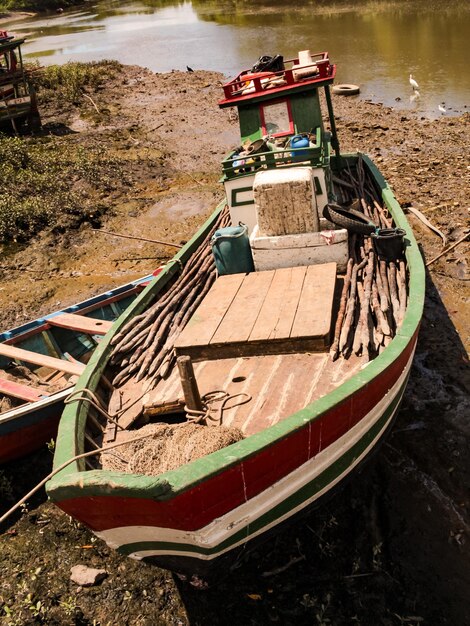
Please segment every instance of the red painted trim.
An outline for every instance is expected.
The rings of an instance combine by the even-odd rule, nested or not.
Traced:
[[[0,377],[0,393],[13,397],[21,399],[28,402],[34,402],[50,395],[49,393],[33,387]]]
[[[224,95],[226,97],[218,102],[219,107],[236,106],[258,98],[271,99],[288,91],[303,91],[314,88],[319,88],[331,84],[334,80],[336,73],[336,65],[329,62],[328,53],[320,53],[317,55],[312,55],[312,58],[320,55],[320,59],[314,59],[319,68],[319,74],[313,77],[297,80],[293,76],[294,68],[287,69],[282,72],[273,72],[272,77],[284,77],[288,84],[271,88],[266,90],[261,87],[260,81],[255,82],[256,91],[249,94],[241,95],[243,94],[233,95],[242,88],[245,76],[248,71],[241,72],[235,79],[223,85]],[[298,63],[297,59],[284,62],[287,64],[295,62]]]
[[[216,518],[237,507],[245,501],[245,497],[251,498],[259,494],[326,448],[373,409],[398,379],[411,357],[417,338],[417,332],[406,348],[393,363],[372,382],[310,424],[239,464],[208,479],[190,490],[164,501],[158,501],[108,496],[83,497],[64,500],[57,503],[65,512],[87,524],[92,530],[99,531],[122,526],[142,525],[157,526],[190,531],[204,527]]]

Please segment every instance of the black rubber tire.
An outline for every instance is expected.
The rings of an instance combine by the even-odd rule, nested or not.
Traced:
[[[358,211],[346,208],[336,204],[327,204],[323,211],[323,216],[330,221],[346,229],[351,232],[360,234],[369,235],[377,229],[374,224],[370,222],[366,216]]]
[[[343,95],[347,96],[356,95],[360,93],[360,89],[358,85],[350,84],[339,84],[332,87],[333,94],[339,95]]]

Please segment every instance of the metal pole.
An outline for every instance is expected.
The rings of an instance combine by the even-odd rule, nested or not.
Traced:
[[[337,135],[336,127],[333,109],[329,85],[324,86],[329,117],[332,136],[331,141],[332,146],[335,152],[338,157],[340,156],[340,150],[339,141]]]

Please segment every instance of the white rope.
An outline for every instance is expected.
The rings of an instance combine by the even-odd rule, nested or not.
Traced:
[[[188,421],[198,424],[207,424],[207,420],[216,422],[221,426],[223,419],[223,411],[231,409],[249,402],[253,396],[243,392],[236,394],[230,394],[223,390],[215,390],[205,394],[202,399],[203,410],[190,409],[186,405],[184,409],[187,414]],[[236,403],[230,406],[226,406],[229,400],[242,396],[245,396],[245,400]],[[212,403],[221,401],[220,407],[214,408],[210,406]],[[217,412],[216,416],[213,412]],[[222,395],[217,396],[218,393]]]

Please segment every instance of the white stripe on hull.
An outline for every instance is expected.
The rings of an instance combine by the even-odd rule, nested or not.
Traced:
[[[319,498],[336,485],[362,461],[374,447],[389,425],[395,415],[396,409],[370,444],[344,471],[322,489],[295,507],[254,533],[250,533],[249,525],[285,500],[313,480],[344,455],[371,429],[397,397],[408,375],[413,357],[413,353],[399,378],[390,390],[372,410],[351,429],[327,448],[289,474],[254,497],[197,531],[185,531],[153,526],[125,526],[94,533],[114,549],[136,542],[164,542],[186,544],[204,549],[215,547],[240,530],[240,527],[246,527],[247,533],[244,538],[216,553],[207,555],[194,551],[164,549],[160,550],[145,550],[129,554],[131,558],[140,559],[151,556],[172,555],[196,558],[204,560],[212,560],[281,523]]]

